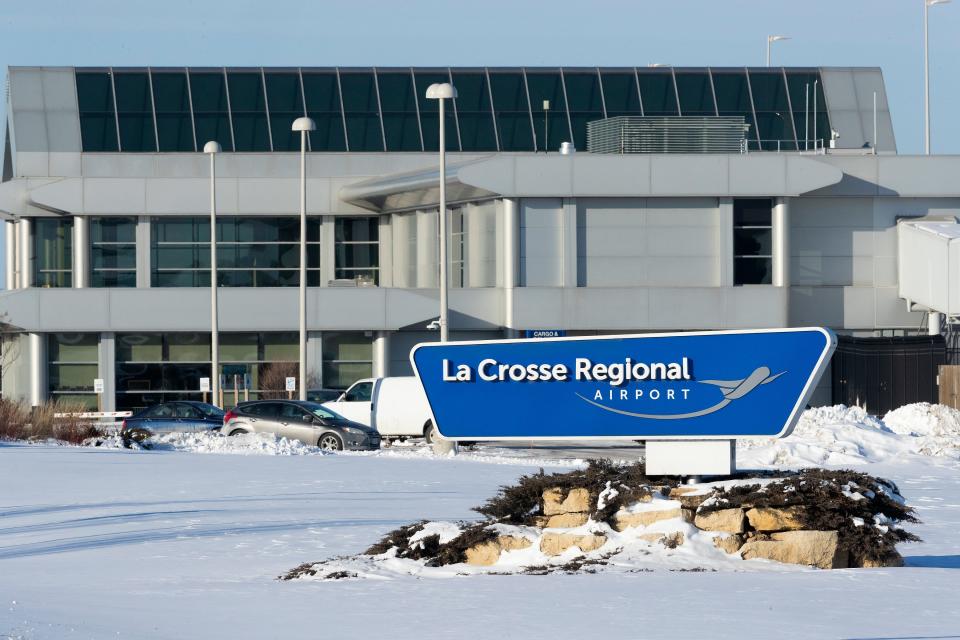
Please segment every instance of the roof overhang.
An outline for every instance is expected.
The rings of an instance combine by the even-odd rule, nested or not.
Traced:
[[[836,166],[797,154],[716,154],[606,155],[577,153],[572,155],[504,154],[466,163],[448,165],[446,183],[448,204],[499,197],[697,197],[797,196],[839,183],[844,172]],[[437,207],[439,199],[439,169],[433,167],[417,171],[386,175],[342,187],[339,192],[340,200],[375,211],[385,212]]]

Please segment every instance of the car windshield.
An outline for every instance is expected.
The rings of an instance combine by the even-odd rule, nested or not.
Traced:
[[[191,405],[199,410],[205,417],[218,417],[224,415],[224,411],[218,407],[207,403],[196,403]]]
[[[323,419],[338,420],[347,420],[347,419],[333,411],[319,404],[311,402],[306,402],[301,405],[315,415]]]

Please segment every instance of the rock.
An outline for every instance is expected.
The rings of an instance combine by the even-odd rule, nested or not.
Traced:
[[[714,546],[728,554],[734,553],[740,549],[743,545],[745,540],[745,536],[741,534],[732,534],[728,535],[717,536],[713,538],[713,542]]]
[[[652,543],[660,542],[669,548],[674,548],[684,543],[685,539],[684,533],[680,531],[668,533],[659,532],[638,534],[636,538]]]
[[[712,531],[718,531],[730,533],[742,533],[745,528],[745,518],[743,509],[735,508],[730,508],[704,512],[698,511],[694,519],[694,525],[701,530]]]
[[[905,564],[902,557],[899,553],[896,552],[881,559],[858,558],[855,564],[860,567],[867,568],[892,567],[901,567]]]
[[[838,549],[838,535],[836,531],[789,531],[771,534],[768,540],[756,538],[744,544],[739,553],[743,559],[763,558],[787,563],[814,566],[822,569],[839,568],[846,568],[848,564],[847,553]]]
[[[571,528],[578,527],[586,523],[589,519],[589,513],[565,513],[547,517],[544,528]]]
[[[679,501],[684,508],[691,509],[697,509],[705,500],[711,496],[711,492],[701,493],[695,493],[703,490],[695,487],[682,486],[672,488],[669,493],[670,498]]]
[[[595,550],[601,547],[606,543],[607,539],[605,535],[591,534],[581,535],[577,534],[557,533],[544,533],[541,539],[540,546],[540,550],[547,555],[552,556],[558,555],[572,547],[577,547],[583,552],[587,552]]]
[[[502,551],[507,551],[528,548],[533,544],[527,539],[522,537],[502,535],[494,539],[473,546],[467,549],[465,553],[467,564],[482,566],[489,566],[495,564],[498,560]]]
[[[631,527],[644,527],[656,522],[681,517],[681,510],[678,506],[660,510],[647,510],[634,512],[622,511],[618,511],[614,517],[614,529],[621,532]]]
[[[746,511],[746,516],[751,527],[758,531],[767,532],[801,530],[805,526],[802,521],[806,513],[803,507],[794,506],[781,508],[752,508]]]
[[[583,488],[576,488],[572,489],[567,492],[560,488],[555,488],[544,491],[542,495],[543,503],[543,514],[547,516],[569,513],[583,512],[585,513],[591,511],[590,497],[589,492]]]
[[[695,519],[696,509],[684,508],[681,509],[682,519],[686,522],[693,524]]]

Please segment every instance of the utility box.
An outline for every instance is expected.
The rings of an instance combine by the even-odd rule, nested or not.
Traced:
[[[915,304],[930,310],[953,316],[960,316],[960,225],[953,216],[903,219],[898,222],[898,268],[899,296],[907,301],[908,305]]]

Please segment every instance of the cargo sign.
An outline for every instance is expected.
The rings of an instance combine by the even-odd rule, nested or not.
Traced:
[[[820,328],[788,329],[465,342],[418,344],[411,353],[412,365],[423,386],[438,430],[447,438],[468,440],[583,438],[650,439],[782,437],[791,431],[823,372],[837,343],[833,332]]]

